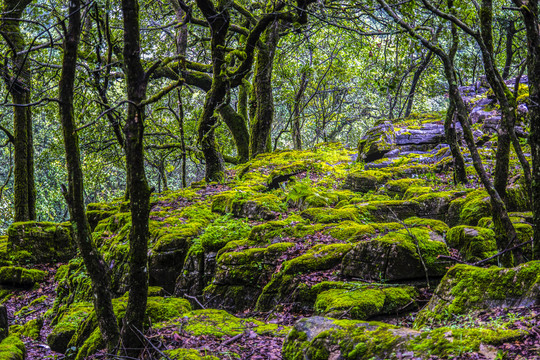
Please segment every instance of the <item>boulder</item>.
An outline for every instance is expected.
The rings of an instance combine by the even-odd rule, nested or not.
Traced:
[[[359,159],[366,162],[370,162],[381,158],[388,152],[395,149],[395,132],[393,124],[389,121],[384,121],[370,129],[360,140],[358,146]]]
[[[513,268],[502,268],[496,267],[482,268],[466,265],[457,265],[451,268],[445,275],[428,304],[418,315],[414,326],[421,326],[430,322],[436,322],[472,312],[478,312],[498,307],[504,307],[508,308],[538,306],[540,302],[540,260],[526,263]]]
[[[496,254],[497,250],[495,234],[492,230],[480,227],[469,226],[465,226],[452,227],[447,233],[446,238],[447,245],[452,248],[457,249],[460,253],[465,261],[469,262],[473,262],[485,259]]]
[[[76,247],[72,237],[71,225],[68,223],[57,223],[28,221],[30,222],[17,222],[12,224],[8,229],[8,242],[7,247],[10,257],[18,263],[41,263],[64,262],[69,260],[75,255]]]
[[[32,287],[35,283],[40,282],[44,280],[47,274],[45,271],[38,270],[34,269],[29,270],[21,267],[11,266],[5,267],[0,267],[0,285],[4,285],[18,287]]]
[[[413,129],[409,128],[401,130],[396,131],[396,135],[395,139],[396,145],[400,146],[407,145],[436,145],[444,141],[445,138],[444,125],[435,123],[427,123],[422,125],[421,129]]]
[[[438,259],[438,255],[448,255],[448,250],[440,235],[435,232],[422,228],[413,228],[411,229],[391,232],[383,237],[357,243],[351,251],[344,256],[342,264],[342,272],[345,277],[379,281],[390,281],[424,279],[428,276],[442,276],[446,272],[445,263]]]

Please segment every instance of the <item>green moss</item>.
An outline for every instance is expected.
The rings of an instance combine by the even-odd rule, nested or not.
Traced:
[[[43,318],[39,317],[39,318],[32,319],[28,321],[22,325],[14,325],[10,326],[9,330],[10,334],[28,337],[34,340],[38,340],[40,337],[40,333],[43,326]]]
[[[418,355],[431,356],[438,356],[444,358],[451,358],[472,352],[478,352],[481,345],[497,345],[515,340],[523,336],[523,332],[516,330],[492,329],[454,329],[443,327],[430,331],[424,332],[419,336],[414,338],[407,344],[407,348]]]
[[[463,257],[465,261],[470,262],[478,261],[489,257],[497,253],[497,248],[495,238],[495,234],[492,230],[479,227],[465,226],[457,226],[448,231],[446,239],[448,246],[457,249]]]
[[[324,270],[330,269],[339,264],[346,253],[352,249],[352,244],[331,244],[329,245],[316,245],[305,254],[283,263],[282,273],[287,274],[297,274],[311,271]]]
[[[349,316],[354,319],[365,320],[374,316],[395,313],[415,303],[414,298],[418,293],[411,287],[389,287],[364,285],[360,286],[356,289],[334,289],[322,292],[317,297],[315,304],[315,310],[317,313],[332,317],[338,317]]]
[[[234,190],[230,190],[213,196],[211,210],[222,214],[231,213],[238,217],[246,217],[252,219],[263,219],[267,220],[274,217],[273,212],[278,212],[287,210],[283,202],[282,198],[273,193],[258,193]]]
[[[192,336],[203,336],[210,335],[218,338],[231,337],[243,333],[247,328],[260,335],[283,337],[289,331],[288,327],[280,326],[276,324],[269,324],[250,318],[238,318],[222,310],[207,309],[205,310],[197,310],[184,314],[182,319],[177,320],[183,323],[182,330]],[[156,324],[156,328],[167,326],[176,321],[176,319],[171,322]]]
[[[26,349],[24,344],[18,336],[11,335],[4,339],[0,342],[0,360],[24,360],[26,356]]]
[[[18,317],[21,316],[25,316],[31,311],[33,311],[33,307],[38,304],[42,303],[48,299],[48,296],[44,295],[40,297],[35,299],[26,306],[22,307],[19,311],[15,312],[14,316]]]
[[[485,190],[476,190],[467,194],[465,198],[459,198],[452,201],[449,207],[447,219],[447,223],[452,226],[460,224],[476,226],[481,218],[491,215],[491,207],[489,195],[487,194]]]
[[[412,187],[418,188],[423,186],[427,183],[424,179],[414,178],[405,178],[403,179],[391,180],[386,183],[383,188],[379,189],[379,192],[384,192],[391,196],[397,196],[401,199],[406,192]]]
[[[219,358],[211,355],[207,355],[203,352],[198,350],[192,349],[176,349],[172,350],[167,350],[163,352],[172,360],[219,360]]]
[[[43,281],[48,274],[44,271],[33,269],[29,270],[21,267],[11,266],[7,267],[0,267],[0,284],[12,286],[25,287],[32,287],[35,283]]]
[[[296,215],[293,215],[284,220],[269,221],[253,227],[249,235],[249,240],[258,243],[268,243],[285,238],[302,238],[308,235],[311,235],[322,229],[321,225],[309,225],[306,220],[301,217]]]
[[[492,267],[487,269],[464,265],[457,265],[451,268],[444,277],[427,306],[419,313],[415,322],[415,327],[420,327],[431,322],[436,323],[457,315],[460,315],[495,307],[509,307],[528,306],[538,295],[538,285],[540,281],[540,262],[534,261],[512,268],[504,268]]]
[[[347,206],[339,209],[333,208],[310,208],[302,212],[301,216],[308,219],[314,223],[323,223],[323,224],[339,222],[348,220],[353,221],[359,221],[360,212],[354,207]]]
[[[376,190],[394,177],[394,174],[390,172],[375,170],[360,170],[349,173],[345,181],[344,188],[354,190],[352,191],[365,192],[372,191]]]
[[[417,217],[410,217],[412,218],[405,219],[404,222],[405,225],[413,227],[423,227],[435,232],[440,235],[444,235],[449,229],[448,225],[442,221],[438,220],[421,218]]]

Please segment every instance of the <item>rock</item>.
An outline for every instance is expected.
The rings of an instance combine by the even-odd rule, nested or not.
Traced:
[[[272,170],[268,177],[266,185],[270,190],[279,188],[279,184],[283,182],[288,181],[291,177],[299,174],[306,171],[310,168],[310,164],[304,161],[302,161],[285,166],[279,167]]]
[[[0,285],[4,285],[18,287],[32,287],[35,283],[40,282],[44,280],[47,274],[45,271],[37,270],[35,269],[29,270],[21,267],[10,266],[6,267],[0,267]]]
[[[499,129],[501,120],[501,116],[496,115],[498,116],[492,116],[488,118],[485,119],[482,127],[482,131],[483,131],[490,134],[497,133],[498,129]]]
[[[371,162],[380,159],[389,151],[395,149],[395,132],[393,124],[389,121],[384,121],[384,122],[375,126],[368,131],[365,136],[363,136],[358,145],[359,160],[360,159],[366,162]]]
[[[18,263],[42,263],[65,262],[69,260],[75,255],[76,247],[72,238],[71,225],[68,223],[57,224],[59,223],[29,221],[30,222],[17,222],[12,224],[8,229],[8,252],[13,259]]]
[[[491,117],[497,116],[497,114],[496,110],[486,111],[484,109],[485,106],[477,106],[471,110],[470,117],[471,124],[482,123],[486,124],[485,123],[486,119],[493,118]]]
[[[471,352],[478,352],[483,354],[497,349],[492,345],[497,345],[502,342],[516,340],[524,335],[524,331],[480,328],[455,329],[444,327],[429,331],[420,332],[407,328],[394,326],[379,322],[371,322],[347,320],[339,320],[316,316],[299,320],[289,333],[283,345],[282,355],[284,360],[298,360],[302,359],[331,360],[343,359],[358,360],[368,359],[373,360],[426,359],[434,357],[446,359],[455,358]]]
[[[465,261],[469,262],[473,262],[485,259],[497,253],[497,248],[495,238],[495,234],[492,230],[480,227],[466,226],[458,226],[450,229],[447,233],[446,240],[449,247],[457,249],[460,253]]]
[[[26,349],[24,344],[18,336],[8,336],[0,342],[0,359],[13,360],[24,360],[26,357]]]
[[[388,180],[392,179],[392,173],[375,170],[358,170],[348,174],[346,178],[344,183],[343,188],[358,192],[367,192],[377,190],[381,186],[385,184]]]
[[[441,143],[445,139],[444,126],[439,124],[432,123],[428,123],[423,125],[420,129],[409,129],[411,128],[396,131],[396,145],[400,146],[407,145],[424,145],[426,144],[433,145]]]
[[[473,313],[498,307],[504,307],[508,308],[538,306],[540,302],[540,261],[532,261],[513,268],[500,268],[496,267],[482,268],[466,265],[457,265],[450,269],[442,280],[428,304],[418,315],[415,326],[421,326],[430,322],[435,322],[448,319],[458,315]]]
[[[383,237],[357,243],[354,247],[344,258],[342,264],[342,274],[347,277],[379,281],[390,281],[420,279],[425,279],[426,273],[423,262],[427,268],[427,276],[441,276],[446,272],[445,264],[436,257],[440,255],[448,255],[448,250],[439,235],[426,229],[413,228],[389,233]],[[418,248],[421,250],[419,255]]]
[[[7,311],[7,310],[4,304],[0,305],[0,340],[2,340],[8,336],[8,332],[9,326]]]

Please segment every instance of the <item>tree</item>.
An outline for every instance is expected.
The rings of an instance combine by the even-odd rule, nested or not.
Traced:
[[[32,80],[29,65],[29,51],[25,51],[26,47],[20,27],[22,13],[31,2],[31,0],[8,0],[3,2],[1,10],[2,14],[0,21],[0,33],[7,43],[10,49],[9,53],[10,61],[6,58],[2,67],[2,75],[12,99],[13,115],[13,134],[2,128],[14,146],[14,177],[15,221],[27,221],[36,219],[36,196],[34,176],[34,156],[32,127],[31,84]]]

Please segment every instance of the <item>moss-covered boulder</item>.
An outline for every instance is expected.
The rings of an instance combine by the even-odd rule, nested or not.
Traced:
[[[387,194],[392,197],[397,197],[398,199],[402,199],[407,190],[412,187],[421,187],[427,184],[424,179],[416,178],[405,178],[403,179],[391,180],[386,183],[383,187],[379,189],[379,192]]]
[[[32,319],[23,324],[17,324],[10,326],[9,330],[10,334],[14,335],[23,336],[30,338],[34,340],[39,340],[42,327],[44,323],[44,320],[41,316],[36,318]]]
[[[270,220],[276,218],[276,213],[285,209],[282,199],[273,193],[259,193],[247,191],[230,190],[214,196],[211,207],[212,211],[223,214],[230,213],[237,217],[243,217],[251,219],[255,219]]]
[[[363,193],[377,190],[386,183],[393,178],[393,174],[389,172],[377,170],[357,170],[348,174],[346,178],[344,183],[343,188],[353,190],[351,191],[359,192]]]
[[[337,268],[346,254],[352,249],[352,244],[334,244],[326,245],[320,244],[315,246],[306,253],[290,260],[286,261],[281,264],[281,270],[272,276],[272,278],[264,288],[256,303],[256,309],[263,311],[267,311],[271,309],[281,301],[285,299],[291,300],[296,294],[297,287],[301,282],[301,275],[319,271],[331,270]]]
[[[59,314],[56,317],[52,322],[53,328],[52,332],[47,337],[47,342],[52,350],[61,353],[65,353],[71,339],[79,327],[93,311],[93,304],[86,302],[82,302],[80,303],[74,303]]]
[[[274,168],[270,173],[267,180],[266,185],[268,189],[275,189],[279,188],[279,184],[283,182],[288,181],[291,177],[299,174],[308,170],[311,166],[310,162],[303,161],[299,161],[294,163]]]
[[[396,136],[392,122],[388,121],[382,121],[370,129],[361,139],[358,144],[358,158],[363,161],[368,162],[374,161],[380,159],[388,152],[396,148],[395,140]]]
[[[87,212],[86,210],[88,221],[92,230],[93,231],[99,222],[113,215],[119,211],[119,207],[120,206],[106,203],[91,203],[87,205]]]
[[[7,248],[8,256],[16,263],[22,264],[31,263],[47,263],[67,261],[75,255],[76,247],[72,238],[71,227],[69,223],[57,223],[28,221],[30,222],[17,222],[12,224],[8,229],[8,241]]]
[[[419,203],[419,211],[418,216],[435,219],[445,220],[451,203],[454,200],[465,195],[465,192],[461,191],[443,191],[439,192],[431,191],[427,193],[419,195],[412,199]]]
[[[251,248],[244,250],[224,253],[220,255],[217,261],[217,267],[215,275],[211,285],[204,290],[205,297],[209,306],[234,310],[237,312],[252,307],[255,303],[263,288],[270,279],[278,264],[278,259],[288,250],[295,247],[294,243],[285,242],[283,243],[276,243],[264,248]]]
[[[28,269],[20,267],[12,266],[5,267],[0,267],[0,285],[4,285],[18,287],[31,287],[35,284],[44,280],[47,275],[45,271],[34,269]]]
[[[0,359],[5,360],[24,360],[26,357],[26,349],[24,344],[18,336],[13,335],[3,339],[0,343]]]
[[[443,276],[446,270],[445,263],[438,259],[438,255],[448,255],[448,250],[439,234],[424,228],[414,228],[389,233],[383,237],[357,243],[352,250],[344,257],[342,265],[342,272],[344,276],[369,280],[382,281],[387,280],[391,281],[413,279],[421,279],[427,276]]]
[[[494,230],[478,227],[461,225],[452,228],[447,232],[446,241],[449,247],[456,249],[459,251],[465,261],[469,262],[473,262],[485,259],[497,253],[497,249]]]
[[[457,265],[450,269],[442,280],[428,304],[418,315],[414,326],[422,326],[431,322],[436,322],[457,315],[499,307],[518,307],[537,306],[540,301],[540,261],[533,261],[514,268],[499,268],[494,266],[490,268],[481,268],[465,265]]]
[[[294,360],[315,359],[319,360],[340,359],[360,360],[371,359],[375,360],[422,359],[427,359],[435,356],[439,358],[450,359],[467,353],[478,352],[483,356],[496,353],[495,346],[507,341],[513,341],[523,336],[523,332],[512,330],[479,328],[475,329],[459,329],[441,328],[431,331],[419,332],[411,329],[398,327],[378,322],[368,322],[348,320],[341,320],[319,317],[303,318],[296,323],[284,342],[282,354],[284,360]]]
[[[388,287],[380,285],[365,285],[354,288],[341,288],[327,290],[318,294],[315,303],[315,311],[317,314],[336,318],[348,318],[360,320],[366,320],[378,315],[394,315],[407,309],[409,310],[415,306],[415,297],[417,293],[413,287],[406,286]]]

